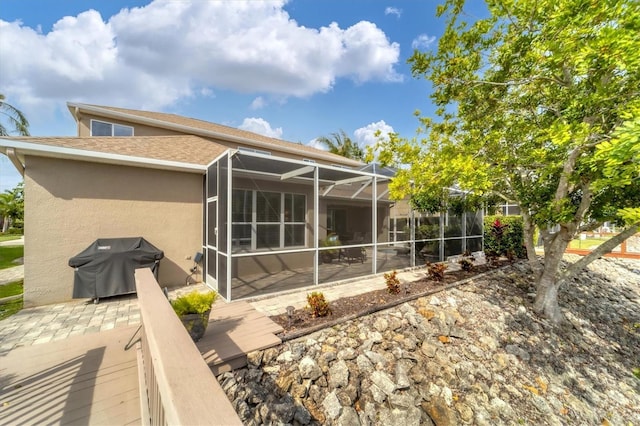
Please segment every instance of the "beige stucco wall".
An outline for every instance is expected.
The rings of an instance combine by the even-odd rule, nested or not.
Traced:
[[[160,265],[159,281],[164,287],[184,284],[188,269],[194,264],[185,258],[201,250],[202,234],[202,175],[184,173],[27,156],[25,179],[25,266],[24,301],[26,307],[71,300],[73,285],[73,269],[68,266],[68,259],[81,251],[98,238],[142,236],[166,254]]]

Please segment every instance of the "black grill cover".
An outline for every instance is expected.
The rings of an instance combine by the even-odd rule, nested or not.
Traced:
[[[141,237],[132,238],[120,238],[98,239],[83,251],[70,259],[69,266],[75,268],[73,298],[99,298],[131,293],[135,293],[134,269],[150,267],[157,279],[159,262],[164,256],[163,252]]]

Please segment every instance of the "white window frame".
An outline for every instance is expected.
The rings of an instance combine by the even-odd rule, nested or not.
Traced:
[[[120,137],[129,137],[134,136],[134,127],[130,126],[123,125],[100,120],[91,119],[90,122],[90,133],[93,138],[93,126],[94,122],[109,125],[111,126],[111,137],[114,137],[115,130],[116,126],[121,127],[119,128],[130,129],[131,131],[131,135],[123,136],[117,136]]]
[[[237,188],[233,191],[247,191],[251,193],[251,222],[240,222],[232,221],[232,233],[231,237],[232,245],[236,252],[242,251],[244,246],[237,244],[239,240],[233,236],[233,225],[251,225],[251,238],[250,249],[252,252],[259,251],[268,251],[276,249],[284,249],[307,248],[307,238],[306,225],[307,213],[306,209],[307,201],[307,194],[290,192],[266,191],[255,190],[249,189]],[[278,222],[258,222],[257,217],[257,192],[278,194],[280,199],[280,209]],[[258,249],[257,244],[258,237],[257,228],[258,225],[277,225],[279,228],[279,243],[277,247],[262,248]],[[286,195],[303,196],[304,213],[304,217],[302,221],[285,221],[285,201]],[[285,246],[285,230],[287,225],[294,225],[303,226],[304,242],[300,245]]]

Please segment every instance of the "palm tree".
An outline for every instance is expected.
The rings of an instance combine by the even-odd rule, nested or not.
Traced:
[[[21,182],[12,190],[7,190],[3,193],[0,194],[0,218],[2,218],[2,232],[8,232],[7,231],[11,225],[16,223],[16,220],[19,220],[23,218],[24,210],[24,196],[23,183]]]
[[[29,122],[21,111],[9,104],[5,102],[6,96],[0,93],[0,116],[2,116],[2,120],[0,120],[0,136],[9,136],[9,132],[3,122],[6,120],[12,129],[11,133],[16,133],[23,136],[29,136]]]
[[[316,140],[328,148],[329,152],[348,158],[361,161],[364,161],[365,155],[363,150],[347,136],[343,129],[338,133],[332,133],[330,137],[322,136]]]

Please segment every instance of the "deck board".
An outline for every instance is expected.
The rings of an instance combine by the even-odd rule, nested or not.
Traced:
[[[61,341],[38,345],[16,348],[0,359],[0,424],[87,424],[91,425],[132,424],[141,424],[137,362],[135,347],[125,352],[124,348],[138,327],[132,326],[88,335],[72,337]]]
[[[246,353],[264,349],[280,344],[282,340],[274,334],[284,331],[281,327],[262,313],[258,312],[248,302],[240,301],[227,304],[218,304],[214,305],[207,330],[204,337],[196,344],[207,363],[212,367],[231,362],[235,360],[234,365],[246,363]],[[245,361],[237,361],[244,358]]]

